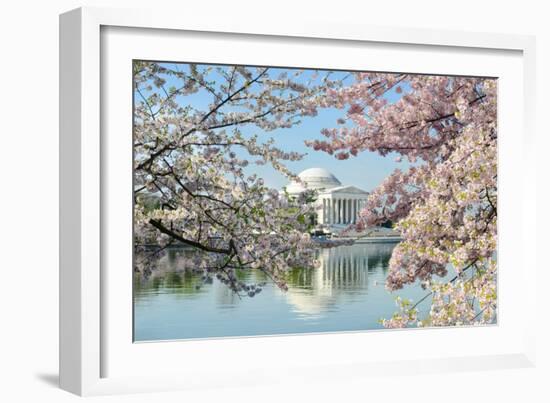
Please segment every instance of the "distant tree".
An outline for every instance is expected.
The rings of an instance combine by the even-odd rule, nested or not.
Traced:
[[[392,221],[390,220],[388,220],[384,222],[379,225],[384,228],[388,228],[390,229],[394,227],[394,225]]]

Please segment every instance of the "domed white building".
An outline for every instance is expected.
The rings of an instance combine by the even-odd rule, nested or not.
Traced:
[[[329,189],[341,186],[341,182],[331,173],[327,170],[323,168],[310,168],[303,171],[297,175],[303,183],[301,183],[294,181],[289,184],[286,189],[289,194],[295,195],[302,192],[306,189],[305,185],[307,185],[307,189],[314,190]]]
[[[334,175],[324,168],[311,168],[305,170],[298,174],[299,181],[293,181],[288,184],[285,191],[291,195],[297,195],[307,189],[318,191],[318,198],[316,202],[318,211],[316,219],[317,224],[329,226],[346,226],[357,222],[359,212],[365,204],[369,193],[352,185],[343,185]]]

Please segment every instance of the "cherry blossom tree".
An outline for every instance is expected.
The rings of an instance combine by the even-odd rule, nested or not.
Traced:
[[[139,61],[134,63],[134,171],[136,270],[146,275],[152,270],[159,256],[167,246],[177,243],[189,246],[200,252],[189,258],[188,265],[203,274],[204,282],[211,282],[215,277],[239,294],[252,296],[261,291],[261,285],[240,283],[236,270],[258,269],[267,274],[280,288],[285,289],[284,275],[290,268],[315,266],[314,251],[308,231],[309,225],[307,218],[312,212],[313,193],[305,192],[297,198],[290,198],[266,186],[260,177],[244,173],[247,164],[270,165],[285,176],[297,180],[283,162],[303,158],[299,153],[284,151],[274,146],[274,141],[250,134],[251,128],[263,133],[296,125],[304,116],[315,116],[327,90],[340,84],[329,79],[330,74],[318,76],[299,70],[293,71],[256,67],[200,65],[175,65]],[[150,203],[151,195],[156,195],[156,202]]]
[[[346,111],[335,127],[322,131],[326,139],[308,142],[311,147],[334,155],[339,159],[347,159],[363,151],[375,152],[383,156],[395,156],[397,161],[408,160],[411,166],[406,170],[396,169],[371,193],[358,225],[359,229],[391,221],[404,239],[393,250],[386,286],[391,292],[418,281],[428,292],[426,298],[431,297],[431,307],[428,314],[421,319],[416,306],[421,303],[398,299],[399,311],[391,318],[382,321],[385,327],[402,327],[410,325],[430,326],[493,323],[496,319],[497,175],[497,84],[495,79],[401,74],[357,73],[353,84],[329,90],[326,103]],[[456,275],[448,282],[437,281],[451,268]]]

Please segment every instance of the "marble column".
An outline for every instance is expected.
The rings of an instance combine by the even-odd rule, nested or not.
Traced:
[[[349,210],[348,199],[344,199],[344,224],[347,224],[349,214]]]
[[[344,224],[346,223],[347,211],[347,201],[348,200],[344,199],[342,201],[343,206],[342,207],[342,223]]]

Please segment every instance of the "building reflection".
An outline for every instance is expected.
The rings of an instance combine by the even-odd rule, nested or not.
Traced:
[[[299,314],[314,315],[331,310],[331,307],[346,300],[350,301],[361,297],[368,293],[369,285],[369,276],[377,271],[385,276],[391,254],[395,244],[391,243],[383,244],[357,244],[353,245],[321,250],[318,257],[321,266],[314,270],[303,270],[297,269],[290,273],[288,281],[289,289],[286,295],[288,301]]]
[[[317,258],[320,263],[316,269],[305,269],[297,268],[290,271],[287,278],[288,292],[283,292],[270,285],[271,295],[260,294],[258,298],[284,298],[295,312],[303,316],[314,317],[319,314],[329,311],[338,304],[349,302],[362,298],[369,292],[370,277],[385,278],[389,260],[395,243],[355,243],[357,244],[319,250]],[[143,279],[136,275],[134,281],[135,299],[146,298],[152,294],[167,293],[179,295],[183,298],[202,298],[209,293],[218,308],[233,308],[248,300],[247,298],[242,299],[227,287],[215,281],[211,284],[205,286],[198,275],[192,273],[184,268],[182,259],[189,251],[181,250],[171,250],[159,260],[158,267],[149,278]],[[237,273],[238,279],[246,283],[257,283],[270,282],[266,275],[258,271],[244,271]]]

